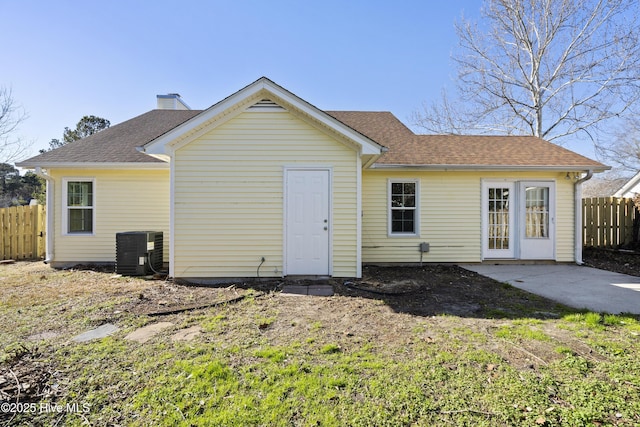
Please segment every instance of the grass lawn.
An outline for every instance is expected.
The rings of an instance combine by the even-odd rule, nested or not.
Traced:
[[[382,295],[293,296],[259,290],[226,288],[200,289],[91,271],[55,271],[39,262],[0,266],[0,405],[0,425],[52,425],[291,426],[451,425],[462,426],[640,426],[640,323],[635,316],[618,316],[571,310],[494,281],[495,291],[503,293],[500,310],[493,309],[481,315],[421,315],[401,310]],[[162,316],[143,314],[148,307],[230,300],[235,294],[246,297],[236,302]],[[144,343],[123,339],[133,330],[160,321],[172,324]],[[74,336],[108,322],[120,329],[107,338],[85,342],[72,342]],[[192,340],[176,340],[175,333],[194,326],[201,328]],[[536,310],[521,306],[524,297]],[[509,307],[510,297],[519,305]]]

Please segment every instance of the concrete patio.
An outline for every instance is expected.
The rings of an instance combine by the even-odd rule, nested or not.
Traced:
[[[594,311],[614,314],[621,313],[640,314],[640,277],[631,276],[588,267],[570,264],[548,265],[519,265],[463,264],[462,267],[501,282],[506,282],[516,287],[579,309],[585,308]]]

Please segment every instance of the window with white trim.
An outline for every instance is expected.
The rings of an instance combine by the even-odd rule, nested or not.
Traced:
[[[82,178],[67,178],[63,180],[63,227],[65,234],[94,234],[95,212],[95,180]]]
[[[417,180],[390,180],[388,188],[389,202],[389,236],[417,236],[419,232],[419,183]]]

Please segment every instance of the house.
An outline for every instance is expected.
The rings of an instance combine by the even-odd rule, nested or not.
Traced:
[[[628,178],[616,178],[608,177],[604,174],[600,176],[597,176],[585,182],[582,187],[582,198],[593,198],[610,197],[628,181]]]
[[[165,260],[169,260],[170,276],[196,282],[226,278],[306,275],[360,278],[362,263],[478,262],[529,261],[581,262],[580,183],[609,167],[533,136],[484,136],[416,135],[389,112],[323,111],[273,82],[263,77],[203,111],[190,110],[177,94],[158,97],[158,109],[52,151],[27,159],[18,166],[34,169],[46,178],[48,214],[47,259],[55,268],[78,263],[114,263],[116,233],[135,230],[164,231]]]
[[[627,181],[615,192],[614,197],[634,198],[640,194],[640,171],[637,174]]]

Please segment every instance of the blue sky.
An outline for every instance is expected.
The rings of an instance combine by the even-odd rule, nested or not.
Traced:
[[[206,108],[262,76],[266,76],[321,109],[390,111],[408,125],[410,115],[425,102],[438,97],[445,86],[451,87],[455,72],[449,57],[457,42],[453,24],[459,17],[478,18],[481,0],[431,0],[323,0],[135,1],[67,1],[0,0],[4,40],[0,62],[0,85],[12,87],[14,100],[22,105],[29,115],[18,133],[24,138],[35,141],[30,155],[47,146],[51,138],[61,138],[65,126],[73,127],[82,116],[93,114],[110,120],[113,125],[155,108],[157,94],[177,92],[194,109]],[[590,156],[588,148],[569,147]]]

